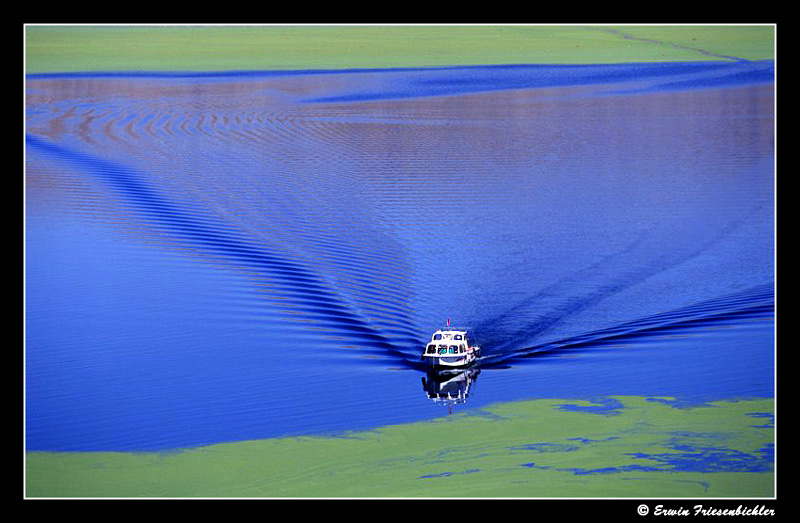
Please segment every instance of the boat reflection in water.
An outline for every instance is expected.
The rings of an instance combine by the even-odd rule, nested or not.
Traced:
[[[452,413],[452,407],[455,405],[465,403],[470,393],[471,389],[481,370],[474,368],[470,368],[459,371],[428,371],[422,379],[423,388],[429,399],[436,403],[447,407],[448,413]]]

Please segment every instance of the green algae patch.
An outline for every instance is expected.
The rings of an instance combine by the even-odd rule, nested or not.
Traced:
[[[626,26],[605,28],[626,39],[647,42],[654,46],[671,47],[699,53],[712,58],[732,58],[742,60],[761,60],[774,58],[775,48],[774,29],[769,26],[756,25],[740,26],[715,25],[711,26],[690,26]]]
[[[321,497],[438,498],[519,497],[523,498],[616,497],[770,497],[774,495],[774,405],[771,399],[713,403],[695,407],[677,407],[667,399],[617,397],[594,401],[539,400],[507,403],[438,419],[331,436],[298,437],[220,444],[165,453],[84,452],[80,453],[29,452],[26,456],[26,496],[31,497]]]
[[[26,73],[80,72],[281,70],[463,66],[502,64],[585,64],[746,59],[765,60],[774,59],[774,27],[767,25],[745,26],[643,26],[625,27],[538,25],[444,25],[254,26],[85,26],[31,25],[25,28]]]

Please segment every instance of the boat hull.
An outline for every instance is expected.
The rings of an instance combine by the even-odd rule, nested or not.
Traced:
[[[429,368],[437,370],[456,369],[463,369],[474,365],[477,360],[476,354],[463,354],[465,355],[453,356],[423,356],[423,360]]]

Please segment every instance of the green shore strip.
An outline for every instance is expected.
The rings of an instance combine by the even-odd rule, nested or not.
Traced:
[[[591,402],[568,400],[535,400],[507,403],[427,421],[383,427],[375,430],[324,436],[293,437],[219,444],[160,453],[138,452],[29,452],[26,456],[26,496],[33,498],[139,498],[307,498],[511,498],[774,497],[774,401],[770,399],[723,401],[683,408],[667,398],[613,397]]]
[[[25,26],[26,73],[156,71],[228,71],[430,67],[500,64],[593,64],[671,61],[739,60],[774,60],[775,31],[772,25],[604,26],[517,25],[392,25],[210,26],[113,26],[33,25]]]

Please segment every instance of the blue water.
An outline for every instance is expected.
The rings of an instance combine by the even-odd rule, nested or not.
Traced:
[[[774,73],[772,61],[590,66],[533,66],[333,71],[36,75],[27,79],[26,166],[26,441],[28,450],[153,450],[289,435],[356,430],[435,417],[447,412],[429,398],[433,381],[419,366],[419,352],[430,333],[447,319],[471,327],[486,356],[462,383],[469,394],[458,410],[478,409],[493,402],[537,398],[598,398],[635,393],[678,403],[774,395]]]

